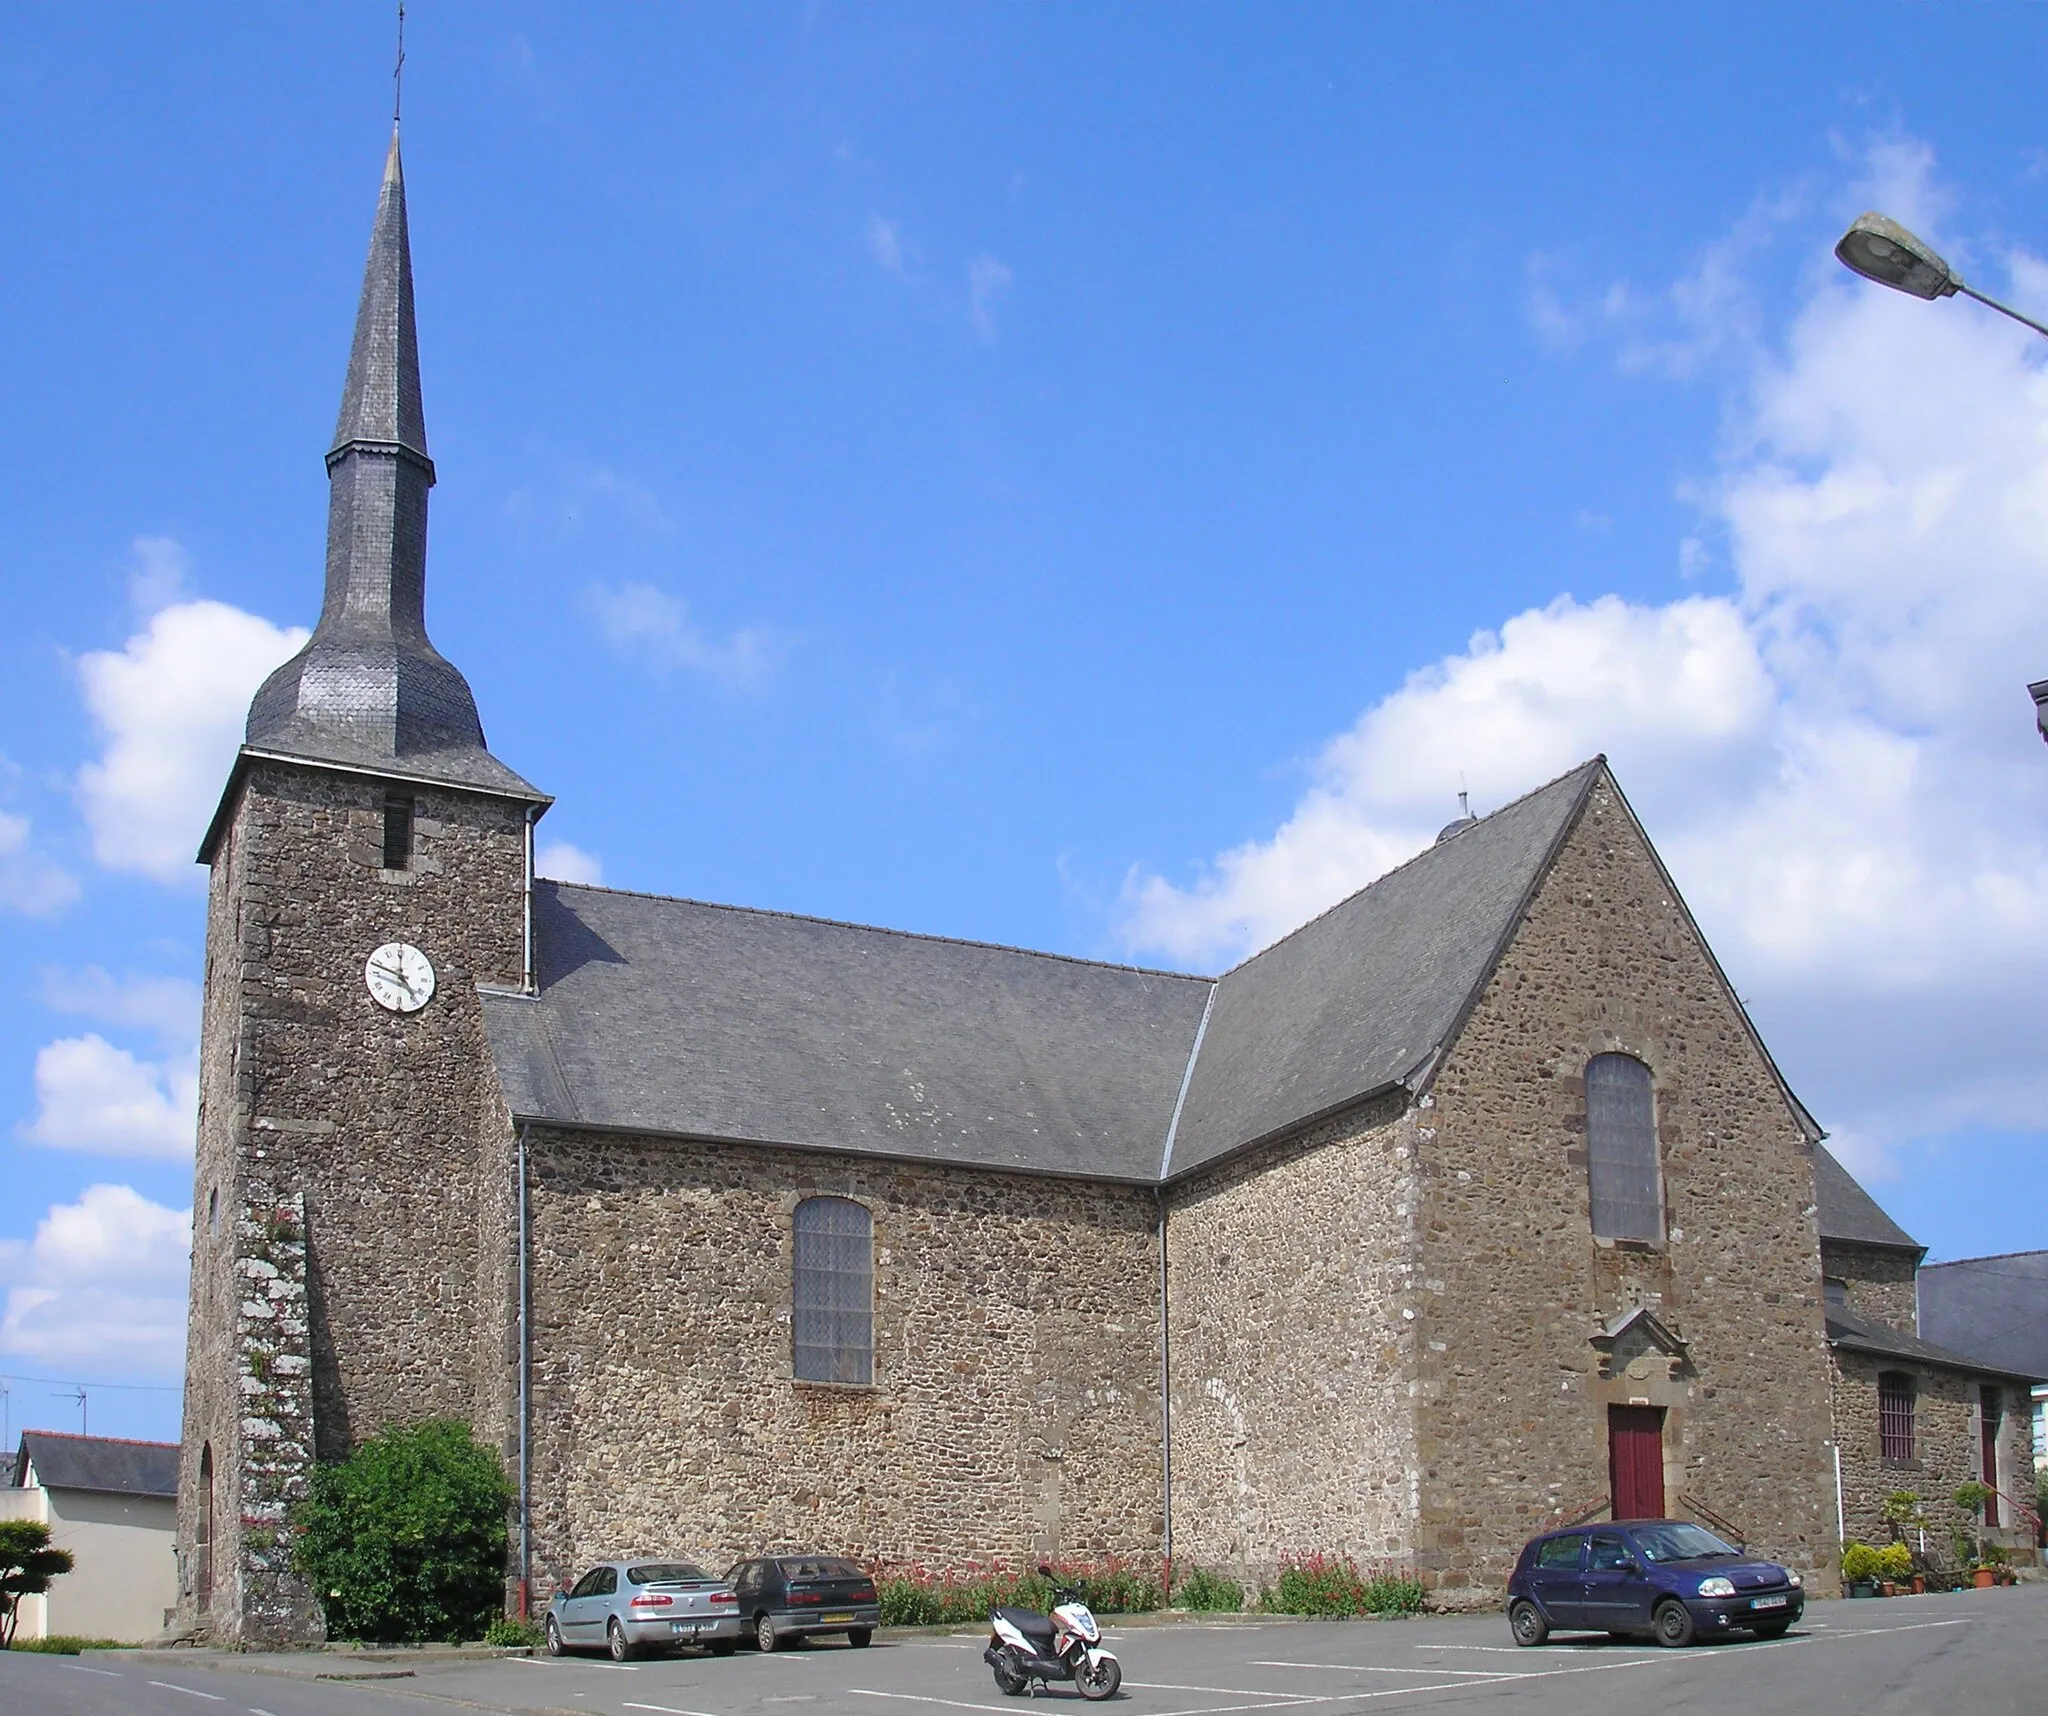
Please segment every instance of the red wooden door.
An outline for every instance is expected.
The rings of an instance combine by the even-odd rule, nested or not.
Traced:
[[[1609,1411],[1611,1499],[1611,1515],[1615,1520],[1664,1518],[1663,1430],[1664,1410],[1659,1408],[1610,1406]]]

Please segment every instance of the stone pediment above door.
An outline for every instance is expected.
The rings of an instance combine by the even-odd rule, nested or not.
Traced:
[[[1644,1383],[1690,1379],[1695,1373],[1685,1342],[1648,1307],[1638,1306],[1610,1320],[1590,1341],[1599,1356],[1600,1379]]]

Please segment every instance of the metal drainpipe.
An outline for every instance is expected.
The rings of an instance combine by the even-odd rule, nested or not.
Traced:
[[[521,1620],[530,1619],[530,1589],[532,1546],[531,1515],[531,1353],[529,1311],[530,1307],[527,1168],[528,1160],[526,1123],[517,1126],[518,1162],[518,1338],[519,1490],[519,1604]]]
[[[1163,1557],[1162,1604],[1170,1604],[1173,1558],[1172,1509],[1170,1318],[1167,1258],[1167,1213],[1163,1188],[1155,1188],[1158,1217],[1161,1403],[1162,1415],[1162,1547]]]
[[[1846,1548],[1846,1523],[1840,1446],[1837,1440],[1832,1446],[1837,1507],[1838,1545]]]
[[[535,829],[540,806],[529,805],[526,816],[524,839],[523,934],[522,989],[531,995],[535,989],[533,919],[533,904],[535,865]]]

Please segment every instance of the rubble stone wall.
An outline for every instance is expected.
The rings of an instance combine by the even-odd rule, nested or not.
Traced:
[[[1823,1276],[1843,1283],[1850,1311],[1909,1334],[1917,1330],[1917,1255],[1908,1251],[1829,1240],[1822,1242]]]
[[[1254,1586],[1271,1581],[1285,1553],[1345,1553],[1362,1563],[1406,1563],[1411,1552],[1416,1474],[1413,1438],[1415,1135],[1403,1099],[1358,1108],[1193,1180],[1169,1195],[1168,1271],[1172,1335],[1173,1547],[1176,1566],[1218,1569]]]
[[[1147,1190],[735,1145],[667,1141],[535,1127],[529,1131],[536,1603],[599,1557],[678,1552],[717,1567],[768,1547],[830,1550],[893,1565],[1017,1564],[1042,1555],[1149,1562],[1158,1549],[1162,1515],[1155,1200]],[[797,1203],[815,1194],[851,1198],[870,1209],[874,1226],[874,1385],[835,1386],[792,1379],[790,1222]]]
[[[1667,1510],[1684,1515],[1687,1495],[1742,1531],[1754,1546],[1797,1567],[1833,1569],[1834,1553],[1826,1367],[1810,1151],[1771,1070],[1618,792],[1600,780],[1433,1085],[1433,1114],[1416,1136],[1421,1240],[1418,1273],[1418,1567],[1440,1591],[1497,1595],[1528,1535],[1609,1497],[1608,1408],[1638,1402],[1665,1409]],[[1584,1069],[1590,1057],[1610,1050],[1638,1056],[1653,1072],[1665,1215],[1664,1237],[1645,1244],[1594,1239],[1586,1178]],[[1645,1306],[1677,1339],[1678,1351],[1638,1351],[1616,1375],[1592,1339],[1635,1306]]]
[[[485,1198],[479,1147],[491,1074],[476,985],[517,985],[523,977],[525,807],[487,795],[414,787],[414,853],[405,871],[382,869],[383,783],[311,765],[251,764],[214,862],[202,1026],[200,1139],[195,1171],[195,1250],[188,1346],[185,1483],[195,1497],[201,1447],[212,1446],[216,1468],[215,1602],[205,1624],[229,1638],[265,1625],[256,1583],[227,1583],[229,1568],[251,1569],[223,1496],[248,1492],[251,1437],[237,1408],[249,1378],[239,1322],[245,1256],[227,1218],[215,1233],[208,1211],[257,1211],[268,1201],[301,1210],[313,1436],[319,1458],[336,1459],[386,1425],[448,1415],[480,1425],[486,1392],[503,1366],[502,1309],[483,1263],[486,1224],[501,1218]],[[369,952],[390,940],[418,945],[436,967],[435,996],[418,1013],[392,1014],[371,1000],[362,975]],[[181,1548],[190,1558],[197,1507],[181,1504]]]

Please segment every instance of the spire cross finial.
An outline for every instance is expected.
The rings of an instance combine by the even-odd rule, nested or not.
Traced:
[[[405,56],[403,43],[405,12],[404,0],[398,0],[397,11],[397,49],[394,70],[394,132],[399,127],[402,104],[402,72]]]

